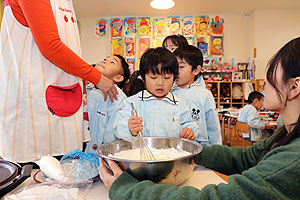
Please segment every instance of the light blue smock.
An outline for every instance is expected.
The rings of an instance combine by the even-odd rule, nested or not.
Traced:
[[[144,118],[142,123],[144,128],[143,130],[144,136],[180,137],[180,132],[183,128],[187,127],[191,129],[194,133],[196,138],[198,137],[199,128],[195,122],[191,118],[188,107],[185,102],[181,99],[175,96],[173,93],[169,92],[162,100],[158,100],[153,96],[147,90],[143,90],[133,96],[127,98],[123,103],[124,105],[122,110],[118,112],[116,121],[117,125],[117,129],[116,136],[121,139],[129,141],[134,141],[137,137],[132,135],[128,127],[128,121],[132,115],[131,113],[132,109],[131,106],[131,102],[133,103],[139,117]]]
[[[172,92],[177,96],[185,100],[189,106],[189,112],[192,118],[198,125],[200,129],[199,134],[196,140],[204,144],[211,145],[218,144],[222,144],[222,140],[219,120],[214,99],[211,92],[205,88],[201,86],[199,82],[195,81],[194,83],[184,88],[180,88],[177,86],[172,87]]]
[[[91,140],[88,143],[85,152],[93,153],[97,155],[96,149],[100,147],[104,143],[112,141],[117,139],[114,134],[116,129],[114,122],[116,118],[116,114],[121,108],[122,103],[127,97],[120,88],[116,86],[117,90],[119,94],[117,96],[119,100],[114,100],[113,104],[109,98],[104,102],[104,97],[102,92],[94,87],[90,88],[87,88],[87,108],[89,119],[90,136]]]
[[[206,85],[202,75],[201,76],[200,75],[196,81],[200,83],[200,87],[201,86],[205,88],[206,88]]]
[[[262,135],[261,129],[265,129],[265,123],[259,115],[259,113],[256,108],[252,105],[250,104],[246,104],[239,113],[238,117],[238,121],[246,123],[250,126],[251,138],[252,141],[256,141],[260,139]]]

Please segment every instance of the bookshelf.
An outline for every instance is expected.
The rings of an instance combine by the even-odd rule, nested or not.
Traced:
[[[235,107],[240,108],[244,106],[244,105],[248,103],[245,99],[244,97],[245,87],[246,84],[251,85],[255,91],[258,91],[258,83],[261,83],[261,80],[252,81],[250,80],[247,80],[243,81],[208,81],[207,80],[206,85],[211,84],[212,88],[207,88],[212,91],[216,104],[216,108],[224,108]],[[240,91],[241,92],[236,92],[236,91]],[[241,90],[236,90],[239,89]]]

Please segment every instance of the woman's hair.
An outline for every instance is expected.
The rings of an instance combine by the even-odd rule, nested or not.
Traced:
[[[300,36],[290,41],[284,46],[272,57],[268,63],[268,67],[267,74],[266,78],[273,88],[277,91],[277,95],[278,95],[283,105],[286,105],[288,99],[283,99],[283,95],[281,91],[280,91],[278,87],[278,83],[276,80],[276,73],[277,69],[281,66],[282,70],[282,77],[283,85],[287,85],[289,79],[299,77],[300,75]],[[285,145],[291,140],[295,138],[300,136],[300,116],[298,116],[298,119],[293,130],[289,134],[285,128],[281,129],[271,142],[265,149],[267,152],[276,147]]]
[[[122,70],[123,68],[123,73],[122,75],[124,79],[119,83],[117,83],[118,87],[122,89],[125,84],[129,78],[130,77],[130,73],[129,66],[124,57],[120,55],[116,54],[113,55],[117,57],[121,60]]]
[[[179,47],[187,46],[189,45],[187,39],[182,35],[170,35],[166,37],[163,41],[162,46],[165,47],[166,47],[166,44],[169,39],[174,45],[175,45]]]
[[[140,62],[140,70],[134,72],[130,78],[128,96],[131,96],[145,89],[144,83],[145,79],[145,75],[149,73],[150,71],[154,74],[173,74],[174,76],[173,82],[174,80],[175,82],[175,77],[177,77],[179,68],[177,60],[175,56],[175,55],[165,48],[161,47],[157,47],[159,48],[151,48],[146,51],[142,56]]]
[[[198,65],[203,66],[203,55],[200,49],[192,45],[189,45],[181,47],[178,48],[173,52],[176,57],[182,60],[185,60],[188,64],[192,66],[192,71],[196,69]],[[200,77],[202,73],[200,71],[194,78],[194,80],[196,80]]]

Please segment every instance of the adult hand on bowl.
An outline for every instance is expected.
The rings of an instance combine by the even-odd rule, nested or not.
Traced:
[[[108,164],[110,168],[110,170],[108,169],[104,163],[103,157],[102,159],[100,156],[99,160],[100,164],[99,169],[99,173],[100,177],[104,184],[107,189],[109,190],[113,182],[125,171],[127,167],[122,163],[118,163],[114,161],[108,160],[107,161]],[[113,174],[109,171],[111,170],[113,173]]]

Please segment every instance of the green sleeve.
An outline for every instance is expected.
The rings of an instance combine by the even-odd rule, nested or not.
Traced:
[[[233,147],[229,147],[225,145],[204,146],[202,152],[195,156],[194,159],[197,164],[202,165],[206,167],[217,171],[224,174],[229,175],[233,174],[240,173],[256,165],[264,155],[264,150],[266,146],[270,143],[273,137],[273,136],[252,145],[248,147],[241,147],[237,146]]]
[[[265,155],[257,164],[257,165],[243,172],[242,175],[238,174],[230,176],[228,185],[223,183],[216,185],[211,184],[206,186],[201,190],[188,186],[179,188],[174,186],[162,184],[156,184],[150,181],[145,181],[139,182],[125,171],[113,184],[109,192],[110,197],[112,200],[117,199],[147,199],[151,200],[166,199],[174,200],[179,199],[229,199],[299,199],[300,189],[300,137],[297,143],[277,148]]]

